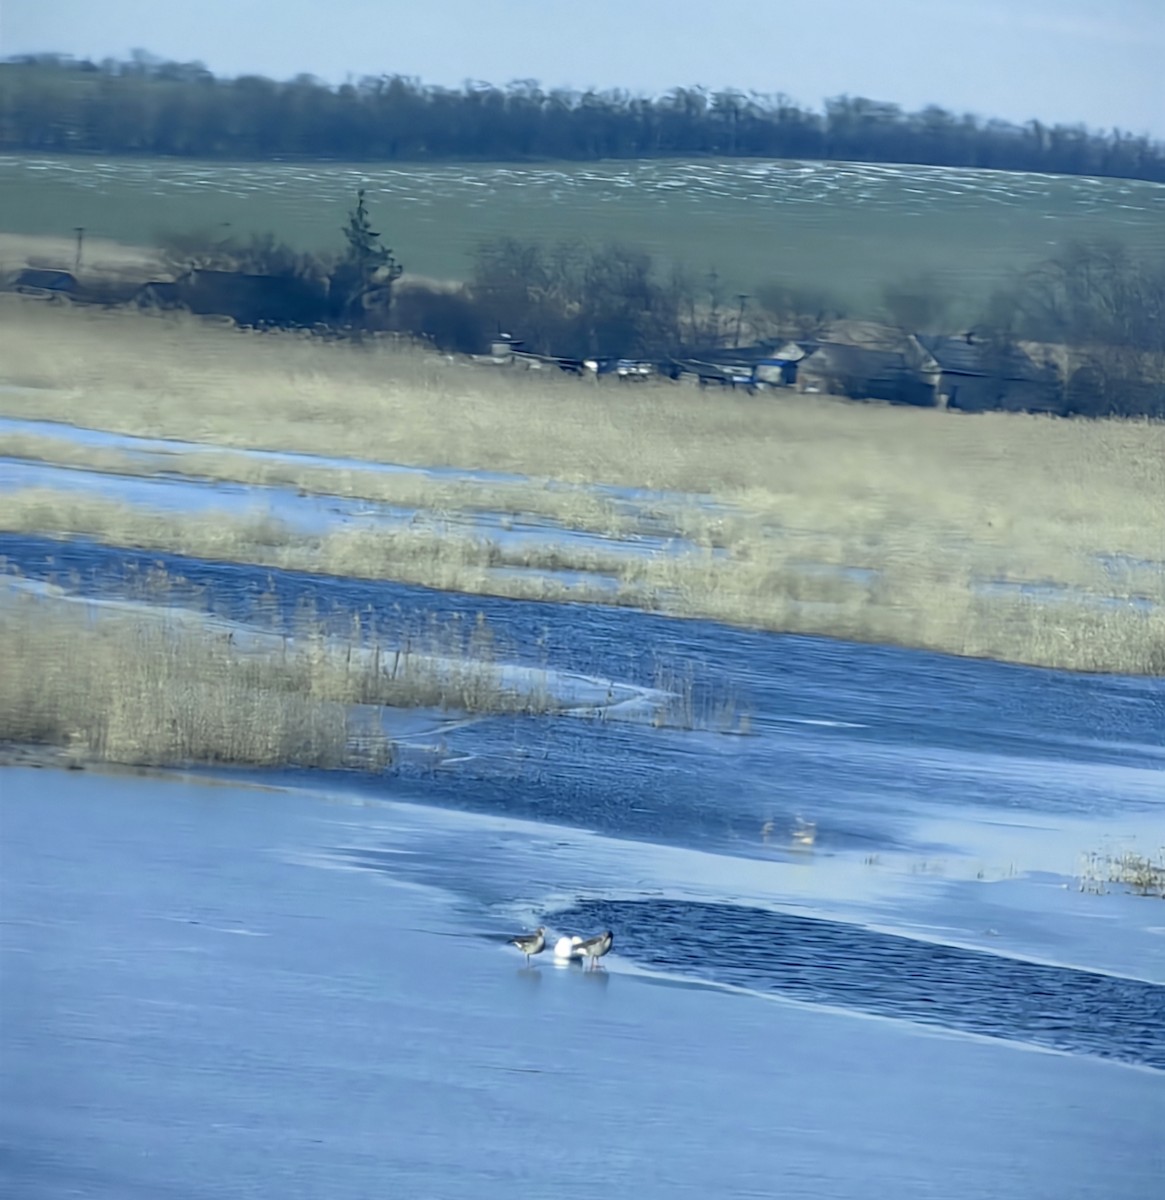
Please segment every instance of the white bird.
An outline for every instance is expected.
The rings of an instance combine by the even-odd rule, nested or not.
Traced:
[[[582,937],[576,936],[563,936],[555,943],[554,954],[556,958],[567,960],[581,957],[578,947],[582,944]]]

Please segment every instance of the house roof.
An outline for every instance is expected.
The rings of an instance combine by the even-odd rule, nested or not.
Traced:
[[[805,352],[798,344],[791,342],[769,342],[750,346],[728,347],[715,347],[695,350],[690,352],[690,357],[696,361],[701,361],[723,367],[748,366],[761,362],[782,361],[798,361],[805,356]]]
[[[70,272],[60,269],[26,268],[16,273],[10,282],[10,287],[27,287],[56,291],[71,291],[77,288],[77,280]]]
[[[839,318],[830,322],[821,339],[831,344],[856,346],[874,350],[899,351],[911,336],[898,327],[873,321],[845,318]]]
[[[905,356],[898,351],[877,349],[849,344],[826,342],[818,345],[807,358],[801,368],[802,372],[826,371],[837,372],[857,378],[868,378],[911,373],[912,369]]]
[[[732,370],[722,365],[696,358],[673,359],[673,364],[686,373],[697,375],[703,379],[709,379],[727,383],[733,381],[734,375]]]
[[[302,282],[299,277],[290,275],[272,275],[203,268],[194,268],[179,276],[176,282],[185,286],[215,286],[229,288],[247,288],[268,289],[284,287]]]
[[[961,337],[919,335],[918,341],[930,352],[944,373],[983,377],[1000,375],[1006,379],[1044,382],[1053,377],[1054,371],[1047,366],[1038,365],[1022,348],[1015,346],[994,349],[984,342],[975,340],[969,335]]]
[[[798,362],[806,357],[806,350],[796,342],[788,341],[773,350],[764,361],[769,362]]]

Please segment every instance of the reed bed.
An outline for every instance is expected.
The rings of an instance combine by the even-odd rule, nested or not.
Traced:
[[[698,552],[674,555],[611,556],[567,545],[512,549],[484,539],[421,529],[344,529],[319,537],[304,536],[260,513],[245,516],[227,511],[186,515],[155,512],[115,500],[86,500],[40,488],[0,494],[0,530],[93,538],[108,545],[179,553],[193,557],[365,579],[403,581],[446,590],[544,600],[567,600],[628,606],[767,630],[829,636],[1073,670],[1165,675],[1165,606],[1082,591],[1065,591],[1055,599],[1008,590],[996,592],[979,588],[970,567],[952,552],[930,564],[903,558],[890,571],[868,578],[812,569],[819,564],[774,552],[759,560]],[[554,572],[576,572],[564,583]]]
[[[525,552],[458,532],[362,530],[300,538],[261,515],[177,519],[41,498],[4,499],[5,528],[91,534],[109,542],[471,591],[623,603],[768,629],[842,636],[1075,669],[1144,672],[1165,671],[1161,609],[1165,596],[1165,425],[1133,421],[1072,421],[999,413],[970,416],[777,393],[754,396],[602,383],[468,365],[392,343],[336,344],[290,335],[243,334],[187,320],[65,310],[8,301],[0,306],[0,356],[6,381],[49,391],[0,393],[2,412],[148,436],[179,438],[217,446],[211,467],[200,449],[181,469],[415,506],[424,513],[483,511],[528,514],[609,536],[660,526],[694,543],[695,552],[629,559],[589,547]],[[248,464],[230,449],[264,448],[406,464],[513,472],[526,478],[513,483],[412,479],[290,464]],[[595,482],[666,492],[633,515],[586,491]],[[570,586],[538,571],[597,571],[615,578],[617,587]],[[813,572],[817,565],[865,569],[867,581]],[[1036,585],[1042,594],[986,594],[983,585]],[[99,465],[107,451],[94,447],[87,465]]]
[[[563,707],[533,675],[528,687],[507,686],[492,654],[493,636],[485,622],[419,623],[394,644],[381,642],[357,621],[340,633],[311,613],[298,613],[290,635],[259,634],[218,623],[195,611],[171,607],[95,606],[8,588],[0,596],[0,635],[6,650],[0,678],[0,742],[64,746],[79,758],[143,765],[205,764],[278,765],[381,771],[392,762],[392,710],[423,707],[483,714],[552,713]]]
[[[1165,847],[1161,847],[1155,853],[1143,854],[1133,850],[1113,851],[1091,851],[1083,856],[1079,878],[1079,891],[1104,895],[1108,884],[1120,884],[1133,894],[1165,899]]]

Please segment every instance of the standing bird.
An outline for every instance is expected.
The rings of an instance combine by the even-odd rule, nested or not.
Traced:
[[[609,952],[613,944],[613,932],[609,930],[603,933],[580,942],[576,948],[578,954],[582,957],[589,958],[591,967],[595,966],[600,958]]]
[[[508,944],[512,944],[525,954],[528,963],[533,955],[541,953],[545,946],[545,927],[539,927],[533,934],[519,935],[509,939]]]

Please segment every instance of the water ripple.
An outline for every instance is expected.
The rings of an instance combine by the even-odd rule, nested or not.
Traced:
[[[693,978],[957,1030],[1165,1069],[1165,988],[1142,981],[1014,959],[950,945],[930,943],[845,923],[733,905],[662,899],[620,901],[586,900],[554,917],[555,923],[568,928],[616,930],[616,951],[643,965]]]

